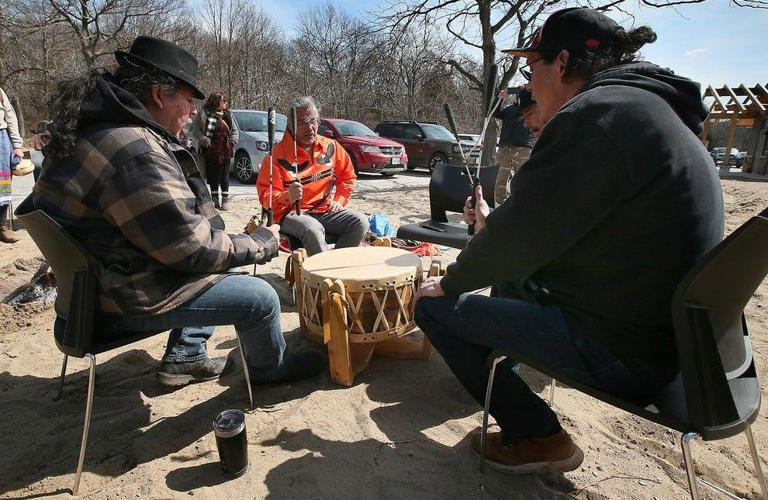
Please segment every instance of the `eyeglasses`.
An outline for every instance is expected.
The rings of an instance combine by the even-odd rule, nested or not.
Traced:
[[[305,125],[309,125],[309,126],[317,124],[319,121],[319,117],[317,116],[313,116],[315,117],[311,117],[305,118],[301,120],[297,120],[297,125],[300,126]]]
[[[533,70],[531,69],[531,65],[536,62],[544,58],[540,57],[536,59],[528,62],[524,65],[519,68],[521,75],[527,80],[525,81],[530,81],[533,74]]]

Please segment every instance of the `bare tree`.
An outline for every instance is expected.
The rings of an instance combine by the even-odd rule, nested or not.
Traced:
[[[131,27],[136,27],[139,20],[161,19],[173,16],[183,5],[183,0],[47,0],[53,11],[50,17],[44,21],[46,25],[61,24],[68,26],[78,43],[78,47],[87,68],[95,67],[98,58],[113,53],[116,48],[124,47],[133,36],[125,37]],[[162,30],[153,34],[163,36]],[[40,28],[43,26],[37,25],[31,28]]]
[[[501,37],[509,38],[514,46],[521,46],[528,41],[535,27],[541,24],[546,16],[556,9],[574,4],[568,0],[391,0],[389,6],[380,17],[380,22],[394,30],[407,31],[413,27],[430,23],[440,23],[460,45],[462,49],[446,56],[446,61],[478,91],[477,100],[482,102],[491,65],[500,63],[500,88],[506,87],[519,67],[519,56],[498,59],[497,42]],[[493,156],[497,133],[493,119],[487,133],[484,148],[482,162],[488,165]],[[640,0],[641,4],[654,7],[663,7],[682,4],[700,3],[706,0]],[[620,9],[627,0],[591,0],[589,6],[598,10]],[[735,4],[756,7],[768,7],[768,0],[736,0]],[[482,59],[481,72],[473,71],[471,67],[472,57],[467,54],[478,51]]]

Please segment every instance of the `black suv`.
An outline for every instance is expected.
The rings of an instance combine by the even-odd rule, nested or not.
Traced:
[[[404,145],[408,158],[408,169],[410,170],[418,166],[428,168],[431,173],[437,163],[463,164],[459,145],[450,131],[443,126],[435,123],[403,120],[404,121],[382,121],[374,129],[380,136],[392,139]],[[479,158],[480,151],[474,151],[469,160],[470,166],[477,161],[475,157]]]

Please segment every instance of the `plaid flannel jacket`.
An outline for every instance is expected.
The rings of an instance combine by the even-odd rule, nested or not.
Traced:
[[[227,235],[190,153],[147,127],[109,124],[96,124],[83,131],[72,155],[60,164],[47,164],[34,190],[35,206],[44,210],[82,242],[96,265],[100,289],[99,308],[102,313],[121,315],[161,314],[195,297],[224,277],[230,268],[261,261],[276,254],[277,242],[264,227],[252,235]]]

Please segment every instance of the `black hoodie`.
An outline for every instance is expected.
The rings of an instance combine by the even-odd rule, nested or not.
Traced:
[[[595,75],[578,95],[569,100],[543,129],[529,159],[515,176],[511,196],[488,216],[486,228],[476,234],[440,283],[450,297],[493,284],[528,279],[551,291],[551,299],[565,311],[568,322],[576,332],[612,349],[617,355],[668,364],[677,361],[671,314],[671,300],[677,284],[696,261],[722,239],[724,229],[722,196],[718,176],[707,151],[697,137],[706,114],[698,84],[652,64],[634,63],[611,68]]]

